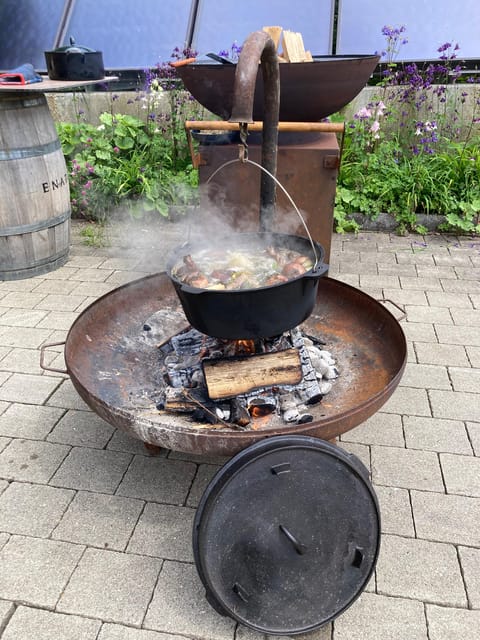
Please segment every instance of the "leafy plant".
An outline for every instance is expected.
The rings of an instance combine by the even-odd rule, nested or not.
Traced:
[[[393,214],[401,231],[410,230],[425,231],[417,222],[417,214],[439,213],[445,216],[445,228],[473,232],[478,232],[478,205],[480,177],[480,141],[478,127],[480,98],[476,85],[473,100],[473,112],[467,120],[464,107],[467,96],[460,83],[460,68],[455,61],[459,45],[446,42],[438,48],[440,61],[420,69],[416,64],[399,65],[394,60],[405,40],[405,28],[384,27],[382,31],[387,39],[387,47],[383,54],[387,59],[386,70],[374,99],[356,113],[346,130],[335,212],[336,226],[345,229],[352,213],[361,212],[373,218],[379,211]],[[457,83],[457,91],[447,92],[446,84],[449,79]],[[468,78],[466,82],[473,83],[474,79]]]
[[[78,119],[76,123],[59,123],[57,127],[69,173],[73,215],[92,221],[104,222],[115,208],[128,202],[131,215],[138,216],[146,212],[156,212],[166,218],[172,206],[185,208],[195,201],[198,176],[192,165],[183,123],[187,116],[192,116],[195,103],[173,74],[173,70],[169,65],[163,64],[149,72],[145,90],[139,100],[145,113],[145,118],[114,112],[116,96],[112,96],[111,111],[102,113],[98,127]],[[180,57],[191,53],[177,50],[173,55]],[[163,108],[166,99],[170,109]]]

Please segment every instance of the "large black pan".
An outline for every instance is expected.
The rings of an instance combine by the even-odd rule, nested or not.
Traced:
[[[204,334],[225,339],[252,339],[276,336],[302,323],[311,313],[315,304],[319,278],[327,272],[329,266],[323,263],[324,250],[321,245],[304,237],[277,233],[242,233],[216,239],[215,247],[256,248],[263,248],[270,245],[292,249],[312,258],[314,267],[299,277],[280,284],[252,289],[226,290],[217,290],[196,288],[186,284],[172,274],[172,269],[184,256],[209,247],[203,242],[185,244],[176,248],[167,262],[167,273],[171,279],[186,316],[191,325]]]

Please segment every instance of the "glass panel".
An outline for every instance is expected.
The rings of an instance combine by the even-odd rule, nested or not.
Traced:
[[[32,63],[36,69],[46,70],[44,51],[52,48],[64,5],[64,0],[48,0],[48,2],[36,0],[0,0],[0,68],[6,70],[11,69],[25,63]]]
[[[383,26],[399,27],[405,24],[408,43],[401,47],[397,60],[416,60],[435,59],[439,57],[438,47],[446,42],[457,42],[460,46],[457,57],[478,58],[479,54],[478,40],[480,27],[480,0],[462,0],[460,11],[456,11],[451,0],[405,0],[400,2],[396,0],[361,0],[339,0],[339,9],[337,53],[346,54],[366,54],[384,50],[386,45],[385,37],[381,33]]]
[[[163,61],[168,61],[174,48],[184,46],[190,14],[191,0],[93,0],[77,0],[67,32],[67,38],[72,33],[77,43],[103,52],[104,64],[106,68],[145,68]]]
[[[330,54],[330,38],[333,8],[333,0],[305,0],[296,3],[289,0],[278,0],[274,2],[258,0],[242,0],[240,6],[238,0],[200,0],[193,40],[193,45],[201,55],[209,52],[218,53],[222,50],[228,50],[233,43],[241,44],[251,32],[258,30],[265,26],[281,26],[285,29],[302,33],[305,47],[314,55]]]

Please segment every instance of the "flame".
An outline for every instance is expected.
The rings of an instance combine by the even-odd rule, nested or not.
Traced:
[[[235,354],[255,354],[256,350],[254,340],[248,340],[237,340],[235,343]]]

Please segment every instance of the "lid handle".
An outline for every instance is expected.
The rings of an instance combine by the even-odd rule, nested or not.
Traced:
[[[308,550],[307,546],[302,543],[283,525],[279,525],[280,530],[286,537],[290,541],[296,552],[300,555],[304,555]]]

